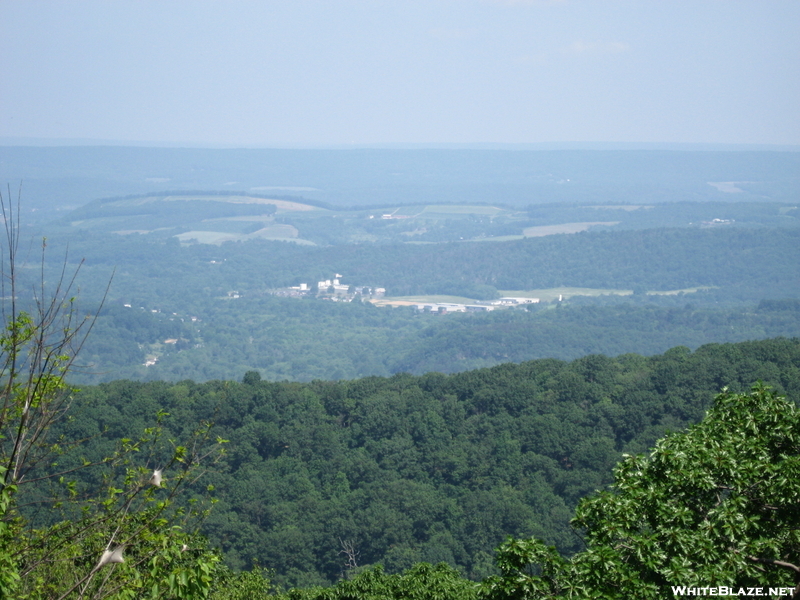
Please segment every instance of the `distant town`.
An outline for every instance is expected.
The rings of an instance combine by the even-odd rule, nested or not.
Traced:
[[[421,312],[439,315],[454,313],[487,312],[499,309],[519,307],[529,304],[539,304],[541,299],[529,297],[506,297],[490,300],[465,303],[422,301],[412,298],[386,298],[386,288],[374,286],[356,286],[342,283],[343,275],[336,273],[331,279],[321,280],[315,284],[301,283],[299,285],[280,288],[269,291],[271,295],[298,299],[313,297],[332,302],[368,302],[380,307],[412,307]],[[151,367],[156,365],[164,348],[168,345],[175,347],[184,340],[176,338],[168,338],[159,343],[151,344],[146,355],[143,366]],[[174,311],[168,319],[196,323],[202,320],[196,316],[180,316]],[[226,300],[236,300],[244,296],[239,290],[230,290],[219,298]],[[148,311],[155,314],[162,313],[161,309],[155,308]],[[133,308],[132,303],[123,303],[124,308]],[[144,311],[149,310],[142,306],[138,309]],[[558,300],[563,300],[560,294]],[[144,349],[145,345],[139,345]]]
[[[343,275],[336,273],[333,278],[319,281],[314,286],[304,282],[296,286],[276,289],[272,293],[277,296],[300,298],[312,296],[335,302],[344,302],[361,301],[370,302],[378,306],[411,306],[422,312],[428,312],[441,314],[471,312],[486,312],[501,308],[508,308],[539,303],[540,298],[520,297],[506,297],[485,301],[477,301],[469,304],[441,302],[424,302],[405,299],[390,299],[385,297],[386,291],[384,287],[346,285],[341,282]]]

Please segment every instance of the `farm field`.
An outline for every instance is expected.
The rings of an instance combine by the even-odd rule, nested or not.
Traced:
[[[247,234],[214,230],[196,230],[185,232],[175,235],[182,243],[196,243],[218,245],[227,242],[243,241],[257,239],[276,241],[286,241],[306,245],[315,245],[313,242],[299,238],[297,229],[291,225],[272,224]]]
[[[524,210],[488,204],[391,204],[370,208],[336,206],[300,197],[276,197],[243,192],[228,193],[166,192],[162,194],[95,200],[65,215],[57,223],[66,233],[77,230],[113,233],[153,233],[161,237],[175,237],[182,243],[218,244],[251,240],[274,240],[326,246],[354,244],[481,242],[501,243],[564,234],[576,234],[594,230],[646,229],[668,227],[752,227],[775,226],[793,228],[798,226],[795,206],[762,203],[758,205],[716,203],[673,205],[590,205],[586,206],[536,205]]]
[[[565,300],[574,297],[629,296],[633,294],[633,290],[627,289],[605,289],[570,287],[560,287],[547,289],[529,290],[499,290],[500,294],[505,297],[538,298],[543,302],[557,301],[560,297]],[[714,286],[699,286],[690,288],[662,291],[647,291],[645,295],[658,296],[674,296],[682,293],[689,294],[704,290],[714,289]]]
[[[588,230],[593,227],[600,226],[606,226],[608,227],[618,225],[620,221],[602,221],[600,222],[585,222],[565,223],[553,225],[528,227],[523,230],[523,237],[538,237],[557,234],[570,234]]]
[[[502,214],[512,212],[507,209],[500,208],[492,206],[474,205],[428,205],[422,210],[422,214],[461,215],[483,215],[493,217]]]
[[[659,291],[648,291],[646,295],[659,296],[666,296],[677,295],[683,293],[685,294],[714,289],[717,289],[716,286],[699,286],[697,287],[687,288],[679,290]]]
[[[197,201],[210,202],[219,202],[237,204],[258,204],[273,205],[280,211],[300,211],[325,210],[303,203],[278,199],[236,195],[228,196],[211,196],[197,195],[195,196],[171,195],[160,198],[161,201],[168,202],[178,202],[182,201],[187,202]],[[153,198],[149,201],[158,201],[158,198]]]
[[[554,288],[531,290],[500,290],[499,293],[505,297],[539,298],[541,302],[545,302],[558,301],[560,296],[563,299],[579,296],[593,297],[608,296],[612,295],[617,296],[628,296],[633,294],[633,290],[617,289],[605,289],[573,287],[559,287]]]
[[[631,295],[633,290],[605,289],[566,287],[535,290],[504,290],[498,291],[502,297],[537,298],[542,302],[558,301],[559,297],[565,300],[571,297],[582,296],[595,297],[612,295],[621,296]],[[377,306],[406,306],[424,303],[443,303],[466,304],[475,303],[477,299],[460,296],[438,295],[415,295],[413,296],[405,296],[385,297],[371,302]],[[676,294],[680,291],[660,292],[660,294]]]
[[[380,299],[371,300],[372,304],[379,306],[411,306],[423,303],[441,303],[464,304],[475,303],[474,299],[459,296],[441,295],[421,295],[417,296],[384,297]]]
[[[476,242],[502,242],[520,240],[525,238],[527,236],[521,235],[507,235],[503,236],[477,237],[465,241]]]
[[[605,296],[631,296],[634,292],[629,289],[610,289],[571,287],[557,287],[553,288],[530,290],[497,290],[501,297],[524,298],[535,298],[544,303],[579,297],[599,298]],[[479,300],[463,296],[447,295],[411,295],[409,296],[389,296],[369,301],[376,306],[413,306],[419,304],[451,303],[456,304],[473,304]],[[676,296],[680,294],[690,294],[707,290],[715,289],[715,286],[699,286],[690,288],[661,291],[646,291],[645,294],[649,296]]]

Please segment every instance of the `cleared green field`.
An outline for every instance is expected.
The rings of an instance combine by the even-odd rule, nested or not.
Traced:
[[[196,243],[206,244],[221,244],[227,241],[235,241],[243,239],[244,235],[212,231],[190,231],[179,234],[175,236],[183,243],[191,243],[193,239]]]
[[[116,207],[120,208],[160,203],[165,202],[176,203],[185,202],[189,203],[196,202],[230,204],[247,204],[274,205],[279,212],[308,212],[312,211],[329,212],[327,209],[292,201],[264,198],[242,195],[223,196],[219,195],[172,195],[168,196],[152,196],[133,198],[126,198],[103,203],[103,208]]]
[[[388,207],[375,211],[376,214],[387,215],[391,215],[396,218],[401,217],[413,217],[417,216],[425,218],[458,218],[472,215],[493,216],[510,212],[507,210],[491,206],[475,205],[409,205],[397,207]]]
[[[513,241],[523,239],[527,236],[521,235],[507,235],[503,236],[494,236],[473,238],[468,241],[483,242],[498,242]]]
[[[175,236],[183,243],[189,243],[194,239],[197,243],[218,245],[230,241],[242,241],[256,239],[262,239],[278,241],[287,241],[297,243],[303,245],[316,245],[312,242],[297,237],[298,233],[297,229],[289,225],[272,225],[252,233],[244,234],[215,231],[202,231],[198,230],[181,233]]]
[[[427,205],[422,212],[426,213],[449,214],[474,214],[489,215],[493,216],[507,211],[506,210],[491,206],[465,205]]]
[[[239,204],[266,204],[275,205],[279,211],[325,211],[325,209],[306,204],[278,199],[270,199],[247,196],[236,195],[228,196],[208,196],[198,195],[196,196],[167,196],[159,199],[162,201],[200,201],[219,202]]]
[[[275,219],[272,215],[265,214],[263,215],[252,215],[240,216],[224,217],[208,219],[203,220],[204,223],[233,222],[270,222]]]
[[[120,224],[126,224],[131,218],[122,216],[118,217],[110,217],[91,218],[73,221],[70,222],[70,226],[84,229],[91,228],[95,228],[114,227]]]
[[[207,219],[200,222],[188,223],[187,227],[193,230],[202,231],[214,231],[237,234],[260,234],[256,237],[298,237],[299,233],[295,226],[281,223],[275,223],[271,218],[259,217],[261,218],[219,219]]]
[[[411,205],[409,206],[402,206],[398,208],[385,209],[381,214],[391,214],[395,217],[403,216],[410,217],[416,216],[420,214],[426,208],[423,206]]]
[[[560,295],[563,299],[576,296],[631,295],[634,291],[630,290],[600,289],[569,287],[532,290],[499,290],[500,295],[504,297],[529,298],[537,298],[542,302],[547,302],[558,300]],[[475,303],[475,299],[463,297],[442,295],[420,295],[416,296],[400,296],[386,297],[372,302],[378,305],[386,305],[391,304],[396,305],[426,303],[445,303],[466,304]]]
[[[418,296],[409,296],[387,297],[371,301],[377,305],[411,305],[421,303],[441,303],[464,304],[470,304],[476,301],[470,298],[444,295],[420,295]]]
[[[623,210],[629,212],[641,209],[652,209],[654,205],[589,205],[584,208],[590,208],[600,210],[606,209],[607,210]]]
[[[543,302],[547,302],[557,300],[560,296],[564,299],[577,296],[585,296],[594,297],[606,295],[614,295],[625,296],[633,294],[633,290],[605,289],[570,287],[561,287],[556,288],[533,290],[500,290],[499,293],[503,296],[529,298],[538,298]],[[702,286],[698,287],[677,290],[661,291],[649,291],[645,293],[648,295],[673,295],[694,293],[701,290],[712,289],[710,286]]]
[[[299,236],[299,232],[297,228],[291,225],[285,224],[267,224],[266,226],[248,235],[251,237],[255,237],[265,239],[275,239],[296,238]]]
[[[610,222],[583,222],[567,223],[555,225],[540,226],[528,227],[523,230],[524,237],[539,237],[557,234],[570,234],[585,231],[594,226],[613,226],[619,224],[619,221],[614,221]]]
[[[532,290],[502,290],[498,292],[503,296],[529,298],[538,298],[543,302],[547,302],[559,299],[559,295],[563,299],[575,296],[591,296],[614,295],[624,296],[633,294],[633,290],[604,289],[569,287],[560,287],[558,288]]]
[[[183,242],[193,239],[204,244],[219,244],[229,241],[242,241],[256,239],[296,241],[300,243],[314,243],[307,240],[301,240],[299,230],[291,224],[275,223],[275,214],[299,216],[310,219],[329,213],[326,209],[295,201],[256,197],[245,194],[219,195],[199,193],[183,195],[179,194],[118,199],[92,203],[75,211],[76,218],[68,223],[71,227],[124,234],[133,233],[147,233],[155,231],[184,230],[176,237]]]
[[[582,296],[596,297],[606,295],[615,295],[624,296],[633,294],[633,290],[604,289],[569,287],[560,287],[558,288],[531,290],[499,290],[501,297],[528,298],[537,298],[542,302],[548,302],[556,300],[560,297],[565,300],[571,297]],[[416,296],[400,296],[386,297],[372,302],[378,305],[386,305],[391,304],[396,305],[426,303],[443,303],[466,304],[475,303],[475,299],[463,297],[443,295],[418,295]],[[647,292],[654,294],[677,294],[681,292],[690,293],[699,289],[678,290],[665,292]]]
[[[700,287],[689,288],[677,290],[661,291],[648,291],[646,295],[677,295],[681,293],[687,294],[688,293],[694,293],[703,290],[716,289],[718,286],[698,286]]]

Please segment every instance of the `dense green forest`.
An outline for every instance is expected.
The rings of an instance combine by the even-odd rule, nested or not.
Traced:
[[[509,538],[496,549],[497,573],[475,584],[446,564],[419,563],[401,573],[389,574],[379,565],[350,575],[330,588],[317,587],[277,592],[276,598],[298,600],[392,599],[397,598],[480,600],[535,600],[617,598],[652,600],[690,596],[798,597],[800,590],[795,576],[800,549],[797,472],[800,447],[800,412],[796,404],[757,383],[749,393],[721,392],[700,423],[660,439],[650,454],[625,455],[614,469],[614,484],[581,500],[571,523],[583,535],[585,548],[568,558],[538,539]],[[233,578],[225,572],[214,590],[214,599],[266,596],[272,585],[259,569]]]
[[[113,295],[136,302],[187,304],[223,294],[232,289],[251,295],[262,294],[273,288],[328,279],[336,272],[343,274],[348,284],[386,287],[387,295],[448,294],[475,297],[470,292],[477,286],[489,286],[496,290],[531,290],[563,286],[650,291],[668,291],[705,286],[725,288],[714,300],[729,295],[734,300],[786,297],[797,292],[799,229],[653,229],[640,231],[592,232],[527,239],[499,244],[461,243],[426,245],[354,245],[318,248],[268,241],[181,247],[177,239],[142,236],[93,235],[89,233],[47,237],[50,255],[58,257],[68,248],[73,261],[85,257],[83,287],[97,296],[116,267]]]
[[[646,355],[659,353],[679,344],[694,348],[710,342],[730,342],[781,336],[800,336],[800,300],[763,301],[757,305],[721,308],[699,307],[687,301],[692,297],[664,299],[662,306],[654,303],[659,297],[644,296],[622,299],[616,303],[580,301],[488,313],[438,315],[418,312],[415,308],[378,308],[366,303],[343,303],[270,297],[212,301],[203,312],[174,315],[110,304],[104,309],[72,375],[81,384],[124,378],[143,380],[181,380],[240,379],[248,370],[257,370],[265,380],[353,379],[358,377],[406,372],[421,375],[429,371],[450,373],[505,363],[550,357],[567,360],[598,352],[611,356],[632,352]],[[158,356],[156,364],[143,366],[148,356]],[[199,320],[192,323],[190,315],[199,315]]]
[[[123,378],[178,380],[238,379],[251,369],[270,380],[346,379],[403,372],[419,374],[432,370],[448,373],[544,357],[571,359],[588,354],[658,353],[678,344],[693,348],[708,343],[800,335],[800,317],[794,299],[800,297],[800,241],[797,228],[724,228],[712,229],[652,229],[558,235],[499,243],[378,244],[313,247],[259,240],[213,245],[199,244],[181,245],[176,238],[151,234],[123,236],[85,232],[47,237],[48,281],[57,279],[58,258],[66,255],[70,267],[82,260],[80,303],[92,313],[111,279],[110,291],[75,375],[84,384]],[[345,284],[386,288],[388,296],[447,294],[476,299],[545,288],[594,288],[603,292],[592,297],[568,296],[564,303],[547,302],[486,314],[422,314],[411,308],[379,308],[363,302],[330,302],[316,297],[288,298],[272,295],[286,286],[328,278],[342,272]],[[19,274],[26,287],[37,284],[39,251],[36,242],[28,242],[26,267]]]
[[[200,481],[213,484],[218,501],[203,530],[233,568],[249,568],[256,563],[275,571],[274,582],[284,586],[328,584],[348,571],[345,549],[350,548],[359,568],[381,563],[388,572],[398,572],[420,561],[448,563],[473,580],[494,574],[494,549],[508,536],[541,538],[569,556],[583,546],[568,524],[579,499],[610,483],[611,468],[624,453],[644,452],[662,435],[699,421],[721,387],[742,391],[760,379],[796,400],[800,395],[800,339],[778,339],[755,342],[706,345],[693,352],[682,346],[652,357],[629,354],[613,358],[595,354],[570,362],[545,359],[454,374],[397,375],[336,382],[282,383],[262,381],[256,372],[247,373],[242,382],[175,383],[118,381],[83,388],[72,403],[72,419],[60,429],[69,439],[93,439],[81,456],[90,460],[108,449],[107,444],[145,428],[159,409],[167,411],[169,435],[181,439],[201,420],[214,421],[214,434],[229,440],[227,456]]]
[[[765,297],[796,297],[800,257],[800,229],[733,229],[659,229],[611,232],[591,232],[526,239],[499,244],[461,243],[426,245],[352,245],[317,248],[279,242],[253,241],[215,246],[201,245],[181,247],[177,240],[129,236],[79,234],[68,237],[48,236],[51,251],[57,257],[68,245],[73,258],[85,258],[84,285],[96,295],[116,268],[113,296],[140,303],[187,304],[222,295],[233,289],[249,295],[262,294],[273,288],[330,279],[335,272],[343,274],[348,284],[385,287],[388,295],[445,294],[475,297],[474,291],[487,292],[482,286],[499,290],[534,290],[559,286],[650,291],[669,291],[706,286],[724,289],[715,299],[728,295],[732,300],[759,300]]]

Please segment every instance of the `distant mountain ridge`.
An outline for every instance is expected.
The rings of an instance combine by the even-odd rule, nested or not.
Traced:
[[[428,203],[502,203],[517,207],[550,202],[589,202],[646,203],[672,201],[731,200],[730,195],[708,186],[708,182],[748,182],[736,201],[795,201],[800,195],[800,151],[597,150],[419,149],[252,149],[151,148],[116,146],[84,146],[66,147],[4,146],[0,148],[0,175],[7,182],[23,181],[26,201],[39,210],[67,210],[103,197],[146,193],[167,189],[223,189],[256,191],[260,188],[311,188],[303,196],[341,206],[354,206],[421,202]]]

